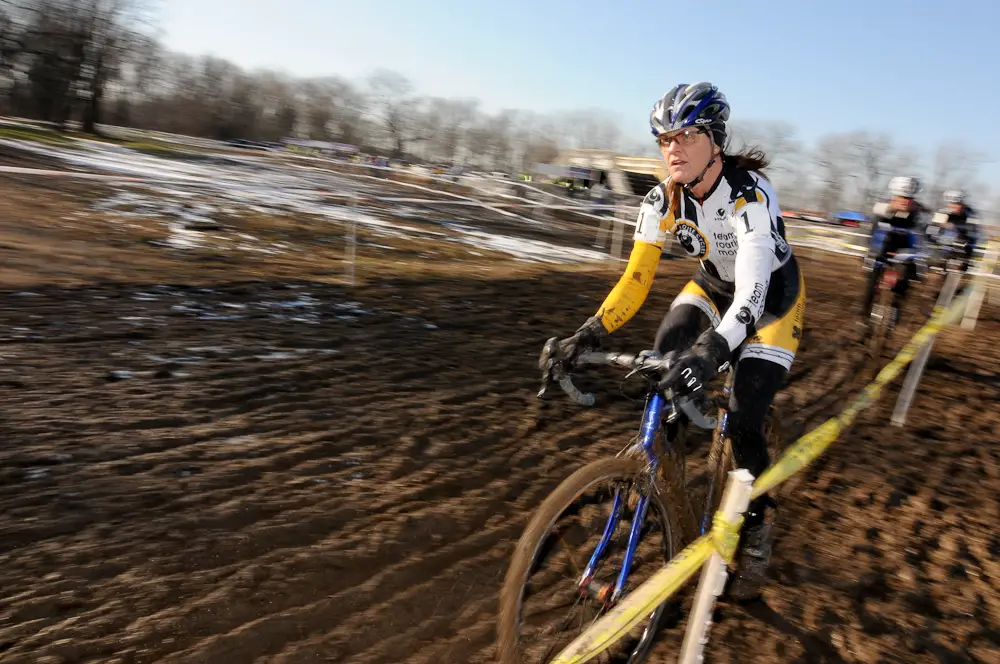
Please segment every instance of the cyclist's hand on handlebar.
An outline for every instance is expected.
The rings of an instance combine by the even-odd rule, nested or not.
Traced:
[[[709,329],[701,335],[691,348],[680,355],[658,387],[662,390],[670,389],[676,397],[702,391],[707,384],[720,372],[728,368],[731,355],[728,341],[713,329]]]
[[[608,335],[599,317],[595,316],[589,319],[570,337],[560,340],[553,338],[549,339],[544,346],[539,361],[539,368],[542,373],[542,388],[539,396],[544,394],[551,383],[559,380],[573,371],[577,359],[582,353],[598,348],[602,339]]]
[[[592,316],[571,336],[558,341],[554,345],[546,343],[546,348],[540,361],[540,368],[544,371],[557,363],[567,372],[571,371],[579,355],[585,352],[596,349],[600,346],[601,340],[609,335],[598,316]]]

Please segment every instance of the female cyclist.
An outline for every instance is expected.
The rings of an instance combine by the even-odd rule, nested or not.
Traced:
[[[672,234],[686,254],[701,261],[693,278],[674,299],[659,328],[653,348],[662,355],[674,351],[677,359],[662,385],[680,395],[700,391],[707,382],[735,362],[734,386],[729,405],[729,431],[736,462],[757,477],[770,463],[764,429],[767,412],[792,363],[802,334],[806,286],[787,240],[775,191],[759,171],[767,165],[764,155],[755,149],[727,155],[725,148],[730,107],[724,95],[711,83],[678,84],[655,104],[649,120],[668,170],[668,178],[646,194],[638,216],[633,248],[624,274],[595,314],[570,337],[560,342],[558,359],[570,370],[578,354],[598,347],[602,339],[626,323],[637,312],[648,295],[667,235]],[[776,504],[767,495],[751,502],[744,525],[736,575],[728,593],[737,600],[755,598],[765,577],[771,550],[771,522]]]

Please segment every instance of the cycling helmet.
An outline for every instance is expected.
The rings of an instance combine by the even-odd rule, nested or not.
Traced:
[[[892,178],[889,184],[889,191],[892,196],[896,196],[913,199],[920,189],[920,183],[918,178],[902,176]]]
[[[726,138],[726,123],[730,114],[730,107],[724,95],[713,84],[706,82],[690,84],[680,84],[674,87],[655,103],[650,116],[650,124],[653,135],[657,137],[663,134],[687,127],[704,127],[711,131],[715,143],[721,147]]]
[[[965,196],[964,192],[960,190],[950,190],[943,193],[944,201],[948,204],[964,204]]]

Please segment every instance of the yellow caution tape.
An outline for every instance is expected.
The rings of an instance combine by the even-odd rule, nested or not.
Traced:
[[[582,664],[604,651],[634,628],[689,580],[715,551],[729,563],[734,557],[743,517],[734,522],[726,521],[718,511],[714,516],[712,531],[687,547],[650,578],[624,597],[622,601],[560,652],[550,664]],[[820,456],[853,421],[859,412],[879,399],[882,388],[896,378],[915,355],[917,351],[945,326],[957,322],[970,295],[966,293],[954,300],[947,309],[936,307],[930,319],[905,346],[840,414],[800,437],[785,454],[755,481],[752,496],[758,497],[785,481]]]
[[[663,602],[671,596],[691,578],[716,550],[711,534],[707,534],[694,542],[683,550],[661,569],[625,597],[623,601],[613,608],[559,653],[549,664],[580,664],[589,660],[607,649],[640,623]]]
[[[877,400],[885,386],[893,381],[912,360],[920,348],[939,332],[945,326],[957,322],[969,296],[968,292],[958,298],[946,309],[936,307],[930,319],[910,340],[903,348],[841,413],[804,435],[786,451],[784,455],[755,481],[752,498],[762,495],[788,479],[820,456],[836,439],[843,430],[852,423],[859,413]]]
[[[710,536],[715,549],[723,560],[728,564],[732,562],[738,544],[741,527],[744,521],[744,517],[740,516],[734,521],[729,521],[725,519],[721,511],[717,511],[714,515]]]

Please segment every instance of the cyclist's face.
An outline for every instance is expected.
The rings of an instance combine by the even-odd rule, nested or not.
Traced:
[[[963,204],[961,203],[949,203],[948,206],[949,211],[953,214],[959,214],[962,212]]]
[[[909,212],[914,210],[916,207],[914,199],[898,196],[894,196],[892,202],[894,207],[897,209]]]
[[[692,127],[688,127],[659,137],[658,141],[663,158],[666,163],[671,180],[680,184],[686,184],[692,181],[706,168],[714,153],[715,147],[708,133],[701,129]]]

